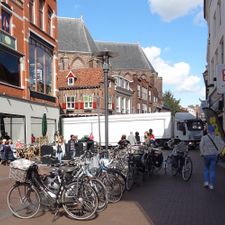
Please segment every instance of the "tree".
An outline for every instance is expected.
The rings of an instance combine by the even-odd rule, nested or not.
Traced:
[[[42,136],[45,137],[47,132],[47,118],[46,113],[44,113],[42,119]]]
[[[165,105],[171,110],[173,116],[174,115],[175,115],[176,112],[181,111],[180,100],[181,99],[177,100],[175,99],[173,95],[170,91],[166,91],[163,95],[163,100]]]

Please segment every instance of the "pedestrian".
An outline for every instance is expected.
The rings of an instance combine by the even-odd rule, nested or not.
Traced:
[[[31,143],[34,144],[36,140],[36,139],[33,133],[31,135]]]
[[[76,155],[76,141],[77,143],[76,136],[72,134],[70,136],[70,140],[68,142],[68,153],[71,159],[74,159]]]
[[[118,143],[119,147],[119,149],[123,149],[123,148],[127,147],[128,143],[129,144],[131,143],[126,139],[126,135],[122,135],[121,138]]]
[[[150,132],[146,131],[144,133],[144,144],[148,146],[149,144],[149,133]]]
[[[94,151],[94,137],[92,133],[90,133],[89,137],[88,135],[87,146],[87,150]]]
[[[65,154],[65,147],[64,140],[63,136],[59,136],[57,145],[56,146],[56,156],[60,163],[61,163],[62,160]]]
[[[150,127],[148,134],[149,142],[150,146],[151,144],[155,145],[155,137],[153,133],[153,131]]]
[[[128,141],[129,141],[131,145],[136,145],[137,143],[136,139],[133,133],[134,132],[130,132],[129,136],[128,137]]]
[[[11,148],[9,140],[4,139],[3,142],[3,149],[2,147],[3,155],[1,164],[5,165],[9,165],[10,162],[14,160],[13,151],[13,149]]]
[[[140,138],[139,132],[136,131],[135,134],[136,143],[139,144],[141,143]]]
[[[215,129],[212,125],[208,125],[208,134],[204,135],[201,139],[200,144],[200,152],[204,159],[204,187],[208,188],[212,190],[215,186],[215,177],[216,179],[215,167],[218,155],[221,153],[224,147],[224,143],[221,137],[215,135]]]

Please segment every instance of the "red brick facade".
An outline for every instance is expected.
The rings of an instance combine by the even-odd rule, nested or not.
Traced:
[[[18,64],[19,64],[19,75],[20,84],[16,86],[1,80],[0,81],[0,93],[4,93],[4,95],[11,96],[28,100],[41,103],[57,106],[58,102],[57,98],[54,99],[54,101],[50,101],[46,98],[41,95],[31,95],[29,90],[30,84],[30,67],[29,44],[30,38],[32,34],[41,42],[46,43],[47,47],[51,46],[53,54],[52,57],[52,89],[50,96],[54,97],[58,96],[57,95],[56,77],[58,72],[58,63],[56,58],[56,54],[58,49],[57,44],[57,21],[56,17],[57,9],[57,5],[55,0],[47,0],[43,1],[42,18],[44,27],[40,28],[39,24],[40,18],[40,2],[42,1],[36,0],[33,1],[33,11],[29,10],[31,5],[29,0],[2,0],[0,4],[0,29],[1,35],[6,36],[12,40],[15,40],[15,48],[8,46],[4,43],[0,42],[0,47],[4,48],[5,54],[10,53],[20,56]],[[10,16],[10,27],[9,32],[5,31],[4,23],[4,19],[3,14],[5,13]],[[33,17],[33,22],[29,20]],[[30,12],[33,12],[33,15],[31,16]]]

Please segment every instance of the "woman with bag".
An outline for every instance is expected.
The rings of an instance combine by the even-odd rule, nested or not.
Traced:
[[[65,152],[65,146],[63,136],[59,136],[58,142],[56,146],[56,156],[60,163],[61,163],[63,156],[64,158]]]
[[[203,156],[204,160],[204,187],[208,188],[212,190],[214,189],[215,185],[215,178],[216,176],[215,171],[215,167],[218,155],[222,152],[224,145],[224,143],[221,137],[215,135],[215,129],[212,125],[208,125],[208,134],[204,135],[201,139],[200,144],[200,148],[201,156]]]

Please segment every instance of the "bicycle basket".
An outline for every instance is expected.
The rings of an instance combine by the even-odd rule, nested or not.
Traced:
[[[16,160],[10,163],[10,167],[9,178],[11,178],[17,181],[21,182],[25,182],[26,180],[27,172],[29,168],[33,163],[32,161],[25,159],[19,159],[17,160]]]
[[[11,167],[9,173],[9,178],[11,178],[15,180],[20,182],[24,182],[26,181],[27,171],[28,170],[24,170],[16,168]]]

